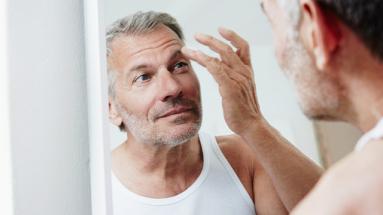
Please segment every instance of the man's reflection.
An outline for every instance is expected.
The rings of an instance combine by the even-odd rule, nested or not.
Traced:
[[[115,215],[126,214],[251,214],[257,212],[261,214],[287,214],[316,182],[322,172],[319,168],[295,149],[272,128],[268,125],[259,111],[254,119],[244,110],[258,108],[253,81],[242,79],[243,83],[250,84],[248,90],[254,97],[253,104],[243,104],[237,96],[223,102],[226,122],[232,129],[242,125],[240,130],[233,129],[237,135],[215,137],[199,131],[202,117],[199,82],[188,59],[181,50],[184,45],[182,31],[175,19],[166,13],[148,12],[144,13],[140,12],[119,20],[112,24],[107,31],[107,54],[109,85],[109,107],[111,121],[122,130],[127,132],[127,140],[112,152],[114,211]],[[244,73],[252,74],[250,62],[237,56],[245,53],[229,52],[226,61],[235,55],[239,60],[243,59]],[[237,89],[233,84],[233,89],[219,88],[227,92]],[[242,108],[229,108],[236,103]],[[234,42],[241,39],[235,37]]]

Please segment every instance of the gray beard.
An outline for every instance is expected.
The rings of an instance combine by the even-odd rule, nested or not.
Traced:
[[[292,29],[288,36],[287,47],[285,52],[286,56],[284,56],[285,61],[282,67],[288,75],[288,78],[294,83],[295,89],[298,95],[299,104],[305,115],[312,119],[334,119],[336,112],[339,107],[339,100],[337,90],[337,88],[332,80],[324,75],[323,72],[317,70],[313,61],[304,47],[299,40],[297,32]]]
[[[192,125],[187,131],[177,135],[171,135],[171,133],[162,131],[157,127],[152,127],[148,126],[147,120],[136,116],[129,113],[125,110],[118,104],[119,113],[120,111],[125,127],[130,134],[134,136],[134,138],[147,145],[166,145],[174,147],[175,146],[180,145],[189,141],[193,137],[197,134],[201,126],[202,119],[201,108],[197,107],[198,109],[195,114],[199,115],[199,120]],[[175,124],[182,124],[185,122],[183,118],[179,118],[174,121]]]

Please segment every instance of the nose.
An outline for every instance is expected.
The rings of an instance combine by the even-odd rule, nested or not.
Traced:
[[[181,95],[182,95],[182,87],[181,85],[174,75],[165,68],[163,68],[159,73],[159,87],[158,91],[159,95],[159,99],[164,102],[172,98],[175,98]]]

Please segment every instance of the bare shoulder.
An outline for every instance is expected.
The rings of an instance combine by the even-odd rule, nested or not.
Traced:
[[[355,154],[354,162],[358,162],[365,170],[366,171],[371,172],[368,174],[373,174],[377,180],[382,185],[383,185],[383,169],[382,170],[381,165],[383,162],[383,139],[379,139],[381,140],[376,140],[372,141],[360,152]],[[383,186],[382,186],[381,190],[383,193]]]
[[[319,196],[333,200],[333,204],[341,205],[346,209],[363,211],[363,214],[370,214],[366,212],[373,208],[375,210],[383,212],[383,206],[380,201],[383,199],[383,172],[381,165],[383,162],[383,140],[370,142],[362,151],[352,153],[329,169],[324,175],[320,181],[317,191]],[[336,196],[339,200],[335,201]]]
[[[381,165],[383,162],[383,140],[370,142],[361,152],[354,152],[344,158],[329,169],[323,176],[312,192],[303,200],[292,214],[308,214],[309,211],[314,211],[317,209],[323,214],[383,214],[383,204],[380,203],[383,198],[383,172]]]
[[[236,135],[228,135],[226,136],[217,136],[216,139],[219,147],[239,178],[247,191],[253,199],[253,186],[254,164],[254,157],[251,149],[243,140],[240,136]]]
[[[233,134],[229,135],[219,136],[216,136],[216,138],[217,142],[221,150],[227,150],[231,152],[233,151],[236,152],[241,151],[248,147],[244,141],[240,136]]]
[[[349,158],[345,159],[344,164],[345,167],[349,167],[351,172],[354,169],[365,175],[374,175],[374,179],[375,178],[379,177],[381,183],[383,183],[383,169],[380,167],[383,162],[383,139],[379,140],[374,140],[367,144],[361,151],[352,153]],[[350,165],[346,164],[350,162]],[[383,191],[383,186],[382,189]]]
[[[253,155],[252,150],[244,141],[240,136],[236,135],[232,134],[234,135],[218,136],[216,138],[219,147],[223,153],[226,158],[233,167],[233,168],[238,166],[242,169],[245,167],[251,167],[253,164]]]
[[[361,153],[369,155],[372,155],[374,157],[379,158],[383,160],[383,139],[378,139],[380,140],[375,140],[368,142],[370,143],[366,145],[365,149],[361,151]]]
[[[368,179],[369,182],[383,183],[383,170],[381,169],[381,165],[383,162],[383,140],[378,140],[370,142],[362,151],[352,153],[333,166],[329,170],[326,174],[331,180],[337,181],[343,179],[343,180],[352,179],[353,182],[358,178],[360,182],[365,181],[366,183]],[[383,186],[382,189],[383,192]]]

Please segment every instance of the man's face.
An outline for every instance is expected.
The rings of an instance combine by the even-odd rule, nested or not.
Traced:
[[[312,55],[307,50],[301,41],[297,27],[294,27],[291,21],[292,17],[288,17],[286,10],[281,7],[277,0],[262,0],[262,6],[264,11],[267,16],[272,28],[274,42],[274,46],[278,62],[287,77],[292,80],[297,91],[300,105],[303,111],[308,117],[316,119],[333,119],[337,114],[339,107],[339,91],[338,86],[333,78],[328,76],[324,71],[319,71],[313,61]],[[286,4],[293,3],[287,0]],[[294,16],[293,14],[289,14],[290,16]]]
[[[115,111],[117,113],[113,116],[115,124],[119,124],[119,119],[123,122],[130,138],[134,138],[138,141],[150,144],[166,144],[175,145],[186,142],[197,133],[200,127],[201,121],[201,108],[199,83],[189,61],[180,53],[183,43],[174,32],[164,26],[160,26],[152,32],[144,34],[131,36],[122,36],[115,39],[112,44],[112,53],[108,60],[109,66],[116,72],[115,91],[115,97],[110,99],[111,105],[111,112]]]

